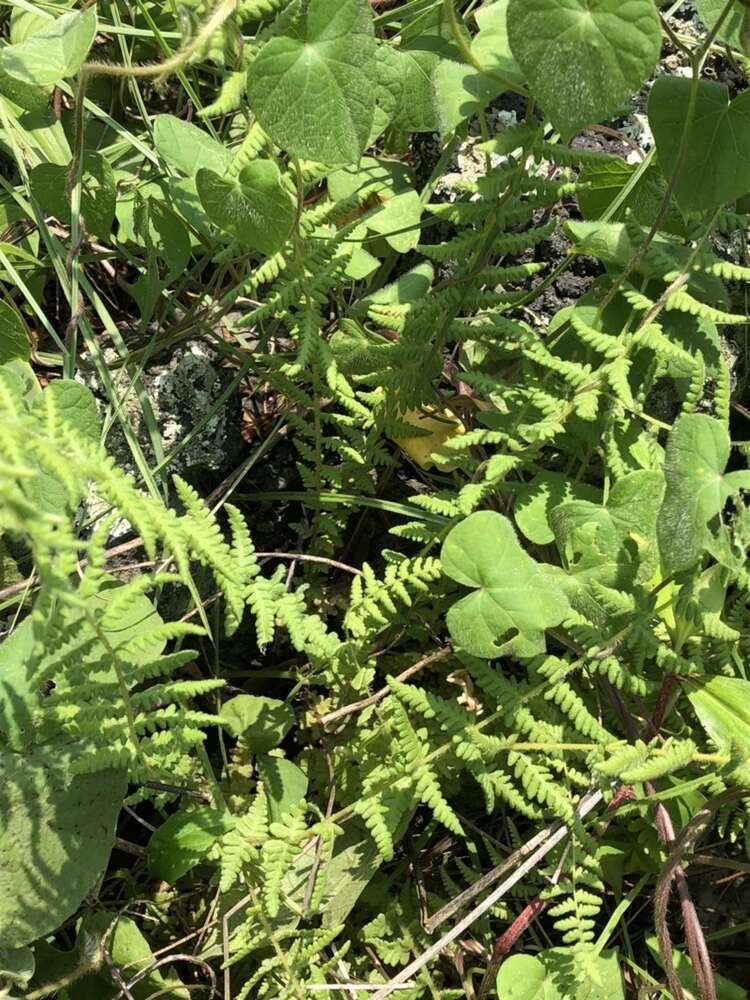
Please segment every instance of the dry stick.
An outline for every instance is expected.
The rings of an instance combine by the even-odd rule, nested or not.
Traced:
[[[302,912],[306,915],[312,898],[322,859],[323,838],[319,834],[316,839],[315,854],[310,873],[303,897]],[[326,750],[325,755],[327,767],[329,785],[325,816],[326,820],[330,819],[335,804],[336,792],[336,780],[331,755]]]
[[[216,976],[212,968],[204,961],[192,955],[181,953],[170,953],[150,964],[131,979],[125,989],[131,989],[141,981],[155,971],[166,964],[180,961],[199,966],[209,977],[211,984],[210,997],[217,996],[217,985]],[[112,1000],[119,1000],[126,995],[130,997],[130,993],[124,993],[122,989]]]
[[[436,927],[466,905],[474,898],[495,883],[503,874],[525,858],[540,845],[546,842],[548,838],[556,833],[565,826],[562,820],[556,820],[509,856],[504,861],[477,880],[423,923],[427,933],[432,933]]]
[[[294,553],[286,553],[278,551],[257,551],[256,557],[266,559],[276,558],[297,560],[324,564],[357,576],[361,575],[361,571],[342,562],[324,557]],[[25,579],[0,590],[0,602],[38,584],[40,580],[39,575],[33,575]],[[105,551],[104,556],[109,559],[142,546],[141,538],[137,538]],[[134,564],[130,564],[120,567],[115,567],[113,571],[123,572],[155,565],[154,560]],[[88,562],[88,558],[82,558],[77,565],[79,570],[85,568]]]
[[[407,981],[467,930],[471,925],[493,906],[529,872],[559,843],[569,834],[567,823],[559,822],[554,832],[545,831],[546,837],[539,847],[522,862],[510,877],[505,880],[438,941],[396,975],[393,979],[374,995],[373,1000],[384,1000],[401,984]],[[597,789],[584,796],[579,802],[575,811],[576,819],[582,819],[602,801],[603,792]],[[515,855],[508,859],[509,864],[514,860]]]
[[[685,854],[708,829],[717,810],[727,803],[748,794],[745,789],[733,789],[720,794],[708,802],[683,828],[676,840],[659,877],[655,894],[655,921],[661,958],[674,1000],[683,1000],[685,995],[672,959],[672,945],[668,929],[667,912],[673,882],[677,881],[686,933],[689,943],[691,937],[696,938],[695,931],[697,916],[692,899],[681,891],[681,883],[686,883],[682,860]],[[693,961],[693,969],[702,1000],[716,1000],[716,989],[709,955],[701,932],[694,943],[701,962]],[[671,821],[665,809],[667,824],[671,827]],[[673,834],[671,829],[665,832]]]
[[[477,1000],[483,1000],[490,992],[494,978],[499,968],[518,940],[529,927],[539,914],[543,912],[552,901],[551,899],[542,899],[540,894],[535,897],[522,911],[508,928],[495,940],[490,961],[487,966],[480,987]],[[605,812],[605,816],[609,816],[625,801],[634,799],[635,795],[631,787],[623,785],[618,789]],[[597,832],[596,837],[603,836],[612,818],[604,820],[601,829]],[[558,882],[561,874],[562,863],[549,882],[553,885]]]
[[[489,992],[492,977],[522,935],[536,918],[549,904],[550,900],[542,900],[538,895],[522,911],[508,928],[495,941],[490,962],[483,978],[479,993],[480,1000]],[[644,738],[647,742],[657,736],[661,728],[670,698],[679,681],[675,675],[668,674],[664,679],[653,716],[649,722]],[[610,818],[606,820],[601,832],[605,832],[611,820],[611,816],[624,801],[634,798],[633,790],[628,786],[621,786],[608,806],[606,812]]]
[[[117,965],[114,962],[109,952],[105,948],[104,957],[111,978],[119,990],[118,996],[126,998],[126,1000],[135,1000]]]
[[[223,965],[224,1000],[232,1000],[231,979],[231,967],[229,963],[230,958],[229,947],[229,922],[234,915],[254,900],[252,894],[248,893],[243,897],[222,916],[222,943]]]
[[[499,967],[518,939],[531,924],[538,914],[544,911],[551,901],[538,894],[524,909],[505,932],[495,941],[494,946],[477,994],[477,1000],[484,1000],[489,994],[493,987]],[[554,886],[558,884],[562,876],[564,866],[572,845],[570,841],[562,853],[554,872],[549,879],[549,885]]]
[[[391,687],[385,686],[370,696],[357,702],[342,707],[326,714],[317,720],[320,725],[326,725],[339,719],[355,713],[379,702],[391,693]],[[394,680],[398,682],[402,682],[408,679],[425,667],[446,658],[452,654],[452,647],[447,647],[423,658],[396,676]]]
[[[0,591],[0,601],[22,592],[26,589],[37,585],[40,581],[39,575],[32,575],[24,580],[9,586]],[[130,541],[109,549],[105,551],[104,555],[108,559],[133,550],[142,547],[143,543],[139,537]],[[78,561],[78,569],[83,569],[87,564],[89,560],[85,558]]]
[[[259,551],[254,554],[259,558],[277,558],[287,560],[296,560],[317,563],[335,568],[356,576],[361,576],[362,572],[358,569],[340,561],[326,557],[295,553],[289,553],[278,551]]]
[[[427,933],[432,933],[436,927],[466,905],[475,897],[495,883],[504,873],[526,857],[549,837],[557,832],[564,825],[564,821],[558,819],[537,834],[509,856],[496,867],[477,880],[423,923]],[[607,812],[613,809],[622,792],[618,791],[608,807]]]
[[[708,951],[703,932],[683,869],[679,865],[674,869],[673,878],[676,883],[690,959],[703,1000],[715,1000],[715,985]],[[663,802],[656,802],[653,811],[655,829],[661,844],[670,851],[676,838],[671,818]],[[607,685],[614,707],[619,708],[630,737],[634,742],[639,736],[633,719],[619,692],[613,686]],[[657,700],[657,707],[651,726],[661,728],[669,699],[668,694],[673,685],[672,675],[667,675],[663,681],[662,690]],[[670,945],[669,956],[663,960],[669,977],[669,966],[673,975],[670,984],[675,1000],[684,1000],[684,994],[674,972]],[[648,795],[655,795],[657,790],[653,781],[646,781],[644,786]],[[662,929],[668,940],[668,932],[664,922]],[[660,938],[660,951],[662,946],[661,932],[657,927],[657,934]]]

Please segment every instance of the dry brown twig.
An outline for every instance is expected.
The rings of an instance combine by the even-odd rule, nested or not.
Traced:
[[[374,995],[373,1000],[383,1000],[420,970],[458,938],[478,919],[491,908],[530,871],[559,843],[569,834],[568,824],[560,821],[544,831],[545,837],[533,852],[529,854],[527,844],[519,852],[515,852],[501,867],[505,870],[514,863],[520,853],[526,851],[527,855],[512,874],[506,879],[439,940],[398,973],[390,982],[386,984]],[[581,820],[600,804],[604,793],[597,788],[581,798],[575,810],[577,819]],[[539,835],[533,840],[538,842]]]
[[[327,713],[317,720],[320,725],[326,725],[360,711],[381,701],[391,693],[390,687],[385,686],[366,698]],[[453,653],[452,647],[446,647],[423,658],[397,675],[394,679],[399,682],[404,682],[427,666],[444,659]]]

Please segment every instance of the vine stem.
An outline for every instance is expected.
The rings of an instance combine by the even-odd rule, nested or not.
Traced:
[[[209,40],[216,30],[220,28],[236,9],[237,0],[222,0],[208,17],[194,38],[183,48],[167,59],[157,63],[148,63],[131,66],[126,66],[94,61],[85,63],[82,70],[88,75],[101,75],[142,78],[155,77],[162,79],[180,71],[190,60]]]

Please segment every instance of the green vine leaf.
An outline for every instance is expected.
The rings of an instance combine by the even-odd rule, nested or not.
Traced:
[[[0,937],[5,947],[21,947],[53,931],[75,911],[104,869],[114,842],[115,824],[127,786],[127,772],[110,770],[93,774],[75,775],[73,768],[78,752],[75,744],[42,746],[23,754],[0,750],[0,764],[4,778],[0,799]]]
[[[291,761],[282,758],[265,755],[260,755],[257,760],[258,773],[262,781],[268,804],[270,819],[274,822],[280,822],[284,814],[303,800],[308,790],[308,778],[300,768]]]
[[[419,226],[422,210],[420,198],[413,186],[413,179],[410,170],[398,162],[363,157],[358,166],[338,169],[328,176],[328,191],[333,200],[346,198],[357,192],[372,190],[371,200],[382,203],[382,208],[370,213],[363,224],[363,228],[382,234],[391,247],[403,254],[415,248],[419,240]]]
[[[81,211],[87,231],[102,238],[108,238],[115,215],[116,199],[116,185],[114,173],[108,161],[98,153],[88,151],[83,158],[81,182]],[[53,215],[64,224],[69,224],[71,209],[70,198],[66,191],[68,168],[59,164],[41,163],[30,171],[29,180],[32,193],[46,214]]]
[[[533,92],[554,124],[567,139],[585,125],[605,119],[613,114],[630,94],[637,90],[653,71],[661,46],[661,29],[653,0],[510,0],[508,11],[508,31],[511,49]]]
[[[694,113],[688,129],[687,145],[682,163],[678,164],[678,156],[690,102],[691,80],[667,76],[658,78],[652,89],[648,107],[649,122],[655,138],[660,164],[667,178],[678,168],[674,192],[676,201],[684,212],[703,212],[735,200],[750,191],[750,181],[746,168],[750,153],[750,91],[746,91],[730,102],[728,89],[722,84],[705,80],[699,81]]]
[[[698,718],[708,735],[719,750],[729,750],[732,746],[737,747],[746,758],[750,758],[750,682],[743,679],[721,676],[714,676],[703,682],[691,678],[689,683],[699,685],[697,689],[691,692],[688,696]]]
[[[544,629],[560,624],[568,610],[568,602],[558,582],[523,550],[508,518],[491,511],[478,511],[449,531],[442,548],[441,557],[444,572],[456,582],[476,590],[452,606],[447,615],[448,627],[455,642],[472,655],[490,658],[511,650],[518,656],[531,656],[545,650]]]
[[[656,542],[656,523],[664,492],[664,477],[659,471],[639,470],[624,476],[612,488],[605,507],[586,500],[573,500],[561,504],[550,512],[550,521],[560,551],[577,583],[595,582],[621,590],[631,586],[636,579],[643,583],[652,576],[658,565],[658,550]]]
[[[403,90],[403,82],[400,63],[397,52],[391,46],[379,43],[376,48],[375,71],[376,75],[375,80],[376,87],[374,119],[372,128],[367,145],[371,146],[385,130],[392,120],[402,102]]]
[[[219,837],[233,827],[233,819],[227,814],[206,808],[185,812],[178,812],[169,817],[154,833],[149,842],[146,855],[149,869],[154,876],[172,884],[203,860]]]
[[[278,746],[293,726],[295,721],[294,713],[288,704],[277,699],[260,696],[241,694],[226,701],[221,708],[220,716],[227,728],[240,742],[254,753],[263,754]]]
[[[272,38],[262,47],[250,70],[248,92],[250,104],[261,125],[274,141],[292,155],[334,165],[354,163],[364,150],[372,130],[376,104],[376,45],[370,5],[364,0],[310,0],[295,25],[293,34]]]
[[[506,89],[499,78],[522,85],[524,78],[512,54],[508,40],[507,19],[508,0],[500,0],[478,10],[475,17],[479,30],[470,43],[471,56],[485,72],[481,72],[473,65],[447,58],[440,61],[433,73],[433,86],[442,135],[448,135],[462,121],[477,113],[493,98]]]
[[[24,41],[6,47],[0,51],[0,69],[24,83],[40,86],[48,86],[75,75],[81,67],[92,44],[97,30],[97,18],[95,8],[90,7],[82,11],[71,11],[46,24]]]
[[[188,177],[194,177],[200,169],[205,168],[221,173],[227,169],[233,158],[233,153],[202,129],[190,123],[167,114],[163,114],[156,117],[154,124],[154,146],[159,155],[172,169]]]
[[[0,366],[14,360],[28,361],[30,356],[30,345],[25,325],[20,315],[14,307],[4,300],[0,300]]]
[[[537,956],[516,954],[505,961],[497,975],[497,988],[499,1000],[568,1000],[571,996],[570,988],[573,974],[571,953],[566,949],[549,949]],[[610,951],[591,959],[591,976],[585,983],[578,979],[575,988],[575,1000],[620,1000],[624,995],[618,959],[616,951]]]
[[[244,167],[237,177],[222,177],[207,168],[199,170],[196,178],[199,197],[207,214],[219,228],[235,237],[242,246],[269,254],[275,253],[285,242],[294,223],[295,207],[292,197],[282,185],[280,172],[276,164],[268,160],[257,160]]]
[[[722,23],[717,37],[728,44],[738,49],[742,50],[741,35],[745,10],[741,0],[736,0],[731,9]],[[712,29],[722,14],[726,6],[726,0],[694,0],[695,7],[701,20],[707,28]]]
[[[550,512],[556,507],[570,500],[579,499],[595,502],[601,497],[601,491],[588,485],[575,482],[563,473],[551,471],[537,474],[527,483],[519,484],[515,491],[514,515],[517,526],[523,535],[537,545],[545,545],[554,541],[554,531],[550,523]]]
[[[471,53],[485,70],[495,73],[512,82],[521,84],[524,78],[511,50],[508,34],[507,15],[510,0],[496,0],[496,2],[477,9],[475,17],[479,30],[472,40]]]
[[[157,994],[165,1000],[189,1000],[190,994],[180,981],[173,968],[167,967],[164,975],[161,968],[152,968],[156,963],[150,946],[135,920],[116,912],[105,910],[86,913],[79,926],[75,952],[64,954],[85,957],[86,950],[91,948],[91,942],[101,941],[107,934],[107,947],[114,965],[129,972],[131,979],[144,970],[151,969],[149,973],[129,989],[134,1000],[147,1000]],[[108,968],[104,968],[85,976],[76,983],[75,994],[77,1000],[100,1000],[109,993],[111,981]]]
[[[55,425],[58,421],[63,421],[84,438],[93,443],[98,442],[101,428],[96,400],[88,388],[70,379],[52,381],[33,403],[32,411],[48,423],[50,436],[54,435]]]
[[[704,414],[686,414],[676,422],[669,436],[665,458],[666,493],[658,518],[658,536],[663,568],[669,573],[692,569],[697,563],[715,535],[710,523],[720,514],[728,497],[742,489],[750,489],[750,471],[724,473],[730,451],[729,433],[721,422]]]

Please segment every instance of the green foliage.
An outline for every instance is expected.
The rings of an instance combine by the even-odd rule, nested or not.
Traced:
[[[303,1000],[318,988],[366,987],[382,1000],[393,978],[409,999],[487,996],[581,1000],[674,986],[652,959],[651,895],[673,845],[656,837],[653,806],[663,800],[678,830],[722,791],[737,797],[717,812],[715,845],[747,838],[748,729],[745,663],[750,646],[746,318],[749,279],[744,7],[698,0],[702,20],[735,50],[724,64],[712,36],[695,37],[651,0],[495,0],[372,4],[364,0],[191,0],[178,6],[108,4],[79,10],[13,7],[0,57],[2,182],[0,260],[0,752],[5,780],[0,797],[0,995],[182,997],[223,977],[225,996]],[[544,847],[511,888],[448,941],[431,934],[448,905],[447,928],[463,917],[453,900],[530,841]],[[486,960],[529,902],[538,925],[496,971]],[[632,148],[628,101],[645,90],[656,155]],[[242,412],[243,443],[221,455],[213,433],[225,420],[235,433]],[[165,387],[186,411],[164,412]],[[665,39],[670,57],[650,84]],[[198,443],[205,466],[187,461]]]
[[[654,85],[649,102],[649,120],[656,139],[660,160],[668,175],[676,173],[675,196],[683,212],[701,212],[724,205],[749,192],[748,181],[738,164],[750,153],[750,100],[745,92],[731,102],[726,86],[709,81],[699,81],[695,98],[689,81],[665,76]],[[687,135],[686,147],[680,156],[680,149],[685,131]]]
[[[521,547],[509,521],[489,511],[473,513],[450,532],[444,543],[441,556],[443,571],[457,582],[477,589],[475,594],[465,598],[449,610],[447,621],[453,639],[471,654],[491,658],[511,650],[521,656],[530,656],[544,651],[544,631],[562,622],[568,610],[568,604],[558,582],[543,573],[538,565]]]
[[[90,7],[82,11],[71,11],[41,25],[29,37],[3,48],[0,57],[0,69],[22,83],[44,87],[61,81],[76,74],[84,62],[97,32],[97,18],[95,9]]]
[[[538,958],[527,955],[515,955],[507,960],[498,974],[497,981],[498,996],[512,1000],[555,1000],[568,996],[569,984],[573,972],[565,951],[558,949],[549,949]],[[595,964],[592,979],[586,987],[578,989],[577,996],[582,1000],[604,1000],[609,997],[621,999],[624,995],[622,981],[614,953],[599,958]]]
[[[276,143],[293,155],[322,161],[332,165],[355,162],[367,144],[373,124],[375,108],[375,90],[371,81],[375,75],[376,44],[368,6],[360,0],[310,0],[306,3],[292,5],[290,12],[293,19],[284,35],[279,34],[267,41],[253,61],[249,78],[248,93],[250,104],[260,123]]]
[[[652,73],[659,53],[661,34],[654,4],[647,0],[567,0],[564,4],[549,0],[511,0],[508,9],[508,32],[511,48],[534,93],[557,128],[566,136],[572,135],[583,126],[610,116]]]
[[[105,869],[114,840],[115,826],[126,788],[126,772],[111,769],[85,775],[77,773],[76,764],[82,745],[69,742],[41,745],[23,754],[5,748],[0,753],[4,777],[0,826],[3,844],[0,860],[0,886],[2,893],[0,927],[4,947],[16,948],[30,943],[54,930],[71,916]]]
[[[284,244],[294,220],[294,204],[290,194],[282,186],[278,167],[270,161],[258,161],[245,166],[236,178],[223,178],[208,168],[201,168],[196,175],[196,184],[201,203],[208,216],[223,231],[235,237],[242,246],[272,254]]]

